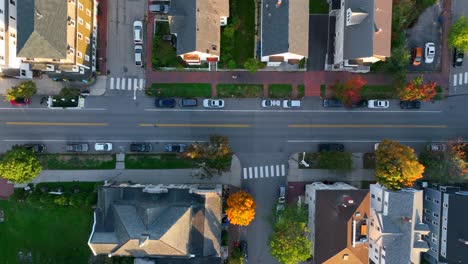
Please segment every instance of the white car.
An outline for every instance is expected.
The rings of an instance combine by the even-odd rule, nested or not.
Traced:
[[[134,40],[134,44],[142,44],[143,40],[143,24],[142,22],[137,20],[138,21],[134,21],[133,26]]]
[[[142,49],[143,49],[142,45],[135,45],[134,49],[135,51],[135,64],[138,66],[142,67]]]
[[[299,100],[283,100],[282,104],[283,108],[300,108],[301,106],[301,101]]]
[[[425,63],[429,64],[432,63],[433,63],[435,56],[435,44],[431,42],[425,44]]]
[[[281,102],[282,101],[278,100],[265,99],[264,101],[263,99],[261,103],[262,107],[279,107],[281,106]]]
[[[111,151],[112,149],[112,143],[95,143],[95,150],[98,151]]]
[[[387,100],[368,100],[368,108],[388,108],[389,106],[389,101]]]
[[[204,99],[203,102],[203,107],[208,108],[223,108],[224,106],[224,100],[220,99]]]

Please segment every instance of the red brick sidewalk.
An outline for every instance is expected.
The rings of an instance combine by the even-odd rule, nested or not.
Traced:
[[[97,70],[103,75],[107,75],[107,67],[106,63],[107,59],[106,55],[107,45],[107,0],[100,0],[98,8],[98,28],[97,51]]]

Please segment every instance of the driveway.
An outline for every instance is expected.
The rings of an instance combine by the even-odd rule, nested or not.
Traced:
[[[407,68],[409,72],[420,72],[441,71],[441,53],[442,49],[441,36],[441,25],[439,18],[441,14],[441,10],[440,6],[436,4],[426,9],[421,15],[413,27],[407,30],[407,46],[409,51],[416,47],[421,47],[423,50],[423,59],[421,65],[415,66],[409,64]],[[427,65],[424,61],[424,46],[426,42],[431,42],[435,43],[436,50],[436,55],[433,63]]]
[[[307,70],[312,71],[324,71],[325,57],[327,50],[328,26],[328,15],[318,14],[309,15],[309,54],[307,64]]]

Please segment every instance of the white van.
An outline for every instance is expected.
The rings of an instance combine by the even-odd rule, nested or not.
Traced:
[[[142,44],[143,40],[143,23],[140,21],[134,21],[133,25],[134,41],[135,44]]]
[[[142,45],[135,45],[135,49],[134,47],[135,53],[135,62],[137,66],[139,66],[143,67],[142,60]]]

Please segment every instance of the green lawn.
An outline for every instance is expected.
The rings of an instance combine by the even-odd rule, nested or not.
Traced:
[[[192,161],[183,158],[174,154],[126,154],[125,161],[125,168],[128,169],[181,169],[192,168],[194,165]]]
[[[326,90],[327,86],[325,84],[321,84],[320,87],[320,94],[321,98],[325,98],[326,96]]]
[[[387,99],[398,98],[397,94],[394,87],[391,85],[365,85],[363,88],[362,93],[361,95],[362,99]]]
[[[263,96],[263,85],[259,84],[218,84],[217,87],[217,96],[220,98],[252,98],[259,97]]]
[[[4,222],[0,224],[0,235],[1,263],[51,263],[64,264],[87,263],[90,256],[92,254],[87,244],[87,240],[91,231],[93,214],[91,208],[64,207],[54,206],[47,207],[43,206],[40,208],[24,202],[20,203],[13,201],[0,201],[0,210],[4,211]],[[20,259],[19,254],[20,250],[26,256],[31,255],[30,259]]]
[[[297,87],[298,92],[297,97],[299,98],[303,98],[305,95],[305,85],[303,84],[299,85]]]
[[[44,169],[57,170],[75,170],[98,169],[115,169],[116,160],[114,154],[40,154],[36,156],[43,166]]]
[[[291,98],[292,90],[292,86],[289,84],[270,84],[268,87],[269,92],[268,93],[268,97],[271,98],[278,99],[282,99]]]
[[[328,5],[326,0],[309,0],[309,13],[312,14],[328,14],[329,10],[329,5]]]
[[[163,97],[211,97],[211,84],[207,83],[154,83],[149,87],[147,87],[145,92],[148,96]]]

